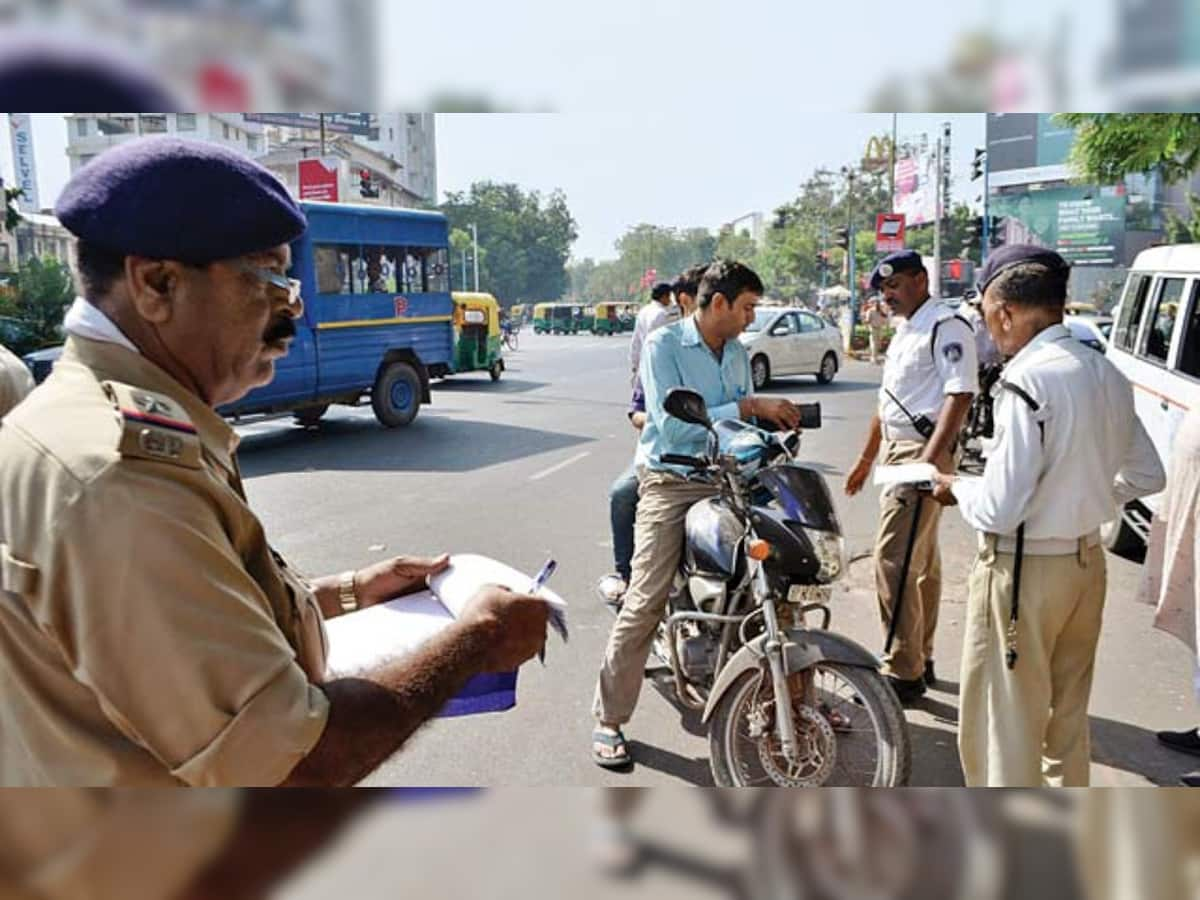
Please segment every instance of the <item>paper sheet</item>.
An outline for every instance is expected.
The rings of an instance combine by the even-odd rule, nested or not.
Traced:
[[[873,482],[876,487],[888,487],[898,485],[915,485],[930,486],[937,471],[934,465],[927,463],[911,463],[907,464],[878,466],[875,470]]]

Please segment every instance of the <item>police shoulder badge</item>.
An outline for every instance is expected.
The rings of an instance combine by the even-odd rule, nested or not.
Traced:
[[[942,352],[947,361],[951,363],[958,363],[963,357],[964,350],[962,344],[957,342],[950,342],[943,347]]]
[[[183,409],[168,396],[118,382],[105,381],[103,387],[121,420],[122,428],[118,450],[122,456],[152,460],[192,468],[202,468],[201,444],[195,427]]]

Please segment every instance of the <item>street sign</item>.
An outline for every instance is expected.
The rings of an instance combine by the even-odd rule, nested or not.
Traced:
[[[13,164],[17,185],[23,192],[18,201],[19,209],[24,212],[37,212],[40,207],[38,195],[33,135],[30,115],[25,113],[8,113],[11,132],[11,140]]]
[[[338,182],[339,162],[334,156],[325,158],[306,158],[298,161],[299,199],[333,202],[339,202]]]
[[[877,215],[876,228],[876,252],[887,253],[905,249],[905,231],[906,219],[904,213],[881,213]]]

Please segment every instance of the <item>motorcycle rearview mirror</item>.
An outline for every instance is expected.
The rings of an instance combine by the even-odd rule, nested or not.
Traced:
[[[702,396],[696,391],[683,387],[677,387],[668,391],[664,404],[665,411],[672,416],[690,424],[699,425],[711,429],[711,423],[709,418],[706,404]]]

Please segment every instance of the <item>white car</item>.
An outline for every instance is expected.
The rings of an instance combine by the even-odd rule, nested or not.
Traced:
[[[754,322],[739,336],[750,356],[754,389],[759,390],[766,386],[773,377],[807,374],[815,375],[820,384],[829,384],[840,369],[842,336],[840,330],[806,309],[776,308],[758,308]]]
[[[1102,353],[1106,350],[1113,325],[1113,321],[1111,317],[1104,315],[1090,315],[1081,314],[1066,316],[1064,323],[1073,336],[1085,344]]]

